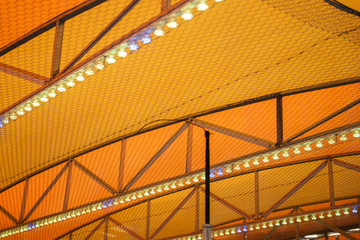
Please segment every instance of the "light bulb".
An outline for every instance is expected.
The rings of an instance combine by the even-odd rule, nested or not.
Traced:
[[[122,197],[119,201],[119,203],[123,204],[124,203],[124,199]]]
[[[259,162],[257,158],[256,157],[253,161],[254,166],[255,165],[259,165]]]
[[[44,102],[48,102],[50,100],[48,98],[45,94],[40,97],[40,101]]]
[[[250,232],[251,231],[255,230],[254,229],[252,225],[249,227]]]
[[[171,186],[172,189],[175,189],[176,188],[176,184],[174,183],[172,183]]]
[[[141,192],[139,192],[137,196],[138,198],[142,198],[143,196]]]
[[[124,50],[121,50],[118,52],[118,56],[120,57],[124,57],[123,58],[127,56],[127,52],[123,49]]]
[[[259,230],[260,228],[259,224],[257,224],[255,228],[255,229]]]
[[[214,232],[214,237],[218,237],[218,232]]]
[[[240,166],[240,164],[238,162],[236,165],[235,163],[234,170],[236,170],[237,171],[241,169]]]
[[[287,220],[285,219],[283,219],[282,222],[283,225],[286,225],[287,224]]]
[[[132,200],[136,200],[136,198],[137,198],[135,194],[133,194],[131,198]]]
[[[314,213],[311,217],[312,220],[316,220],[317,218],[315,214]]]
[[[156,188],[152,188],[150,191],[150,194],[153,194],[151,195],[156,194],[155,189]]]
[[[241,227],[238,227],[237,232],[240,233],[242,232]]]
[[[18,118],[17,117],[16,113],[11,113],[10,115],[10,119],[14,120]]]
[[[349,210],[348,209],[344,209],[344,214],[347,215],[349,214]]]
[[[116,62],[116,60],[113,55],[110,55],[110,56],[106,58],[106,62],[109,64],[112,64]]]
[[[334,137],[331,137],[328,139],[328,143],[332,145],[336,143],[336,142]]]
[[[150,195],[148,190],[145,190],[144,192],[144,196],[149,196]]]
[[[231,173],[232,171],[232,167],[233,166],[229,165],[227,166],[225,171],[228,173]]]
[[[282,155],[284,156],[282,157],[289,157],[289,154],[287,150],[285,150]]]
[[[296,222],[300,223],[302,221],[300,217],[297,217],[296,220]]]
[[[272,157],[274,160],[278,160],[279,158],[278,154],[276,153],[274,153]]]
[[[197,9],[200,11],[204,11],[208,9],[208,6],[205,1],[200,2],[197,6]]]
[[[319,140],[318,142],[317,140],[316,147],[320,148],[324,147],[323,146],[322,140]]]
[[[187,21],[192,19],[193,17],[193,15],[190,10],[186,11],[180,16],[183,18],[183,19]]]
[[[159,193],[162,192],[162,189],[160,185],[157,189],[157,193],[158,191]]]
[[[341,215],[340,210],[337,210],[335,214],[336,216],[340,216]]]
[[[310,144],[309,143],[305,145],[304,150],[307,151],[311,151],[311,149],[312,149]]]
[[[20,109],[17,109],[16,113],[21,116],[22,115],[26,114],[25,113],[24,109],[22,108],[18,108]]]
[[[309,221],[309,220],[308,216],[304,216],[304,221]]]
[[[267,162],[269,162],[269,160],[267,156],[264,156],[262,160],[262,161],[266,163]]]
[[[169,28],[173,29],[178,27],[178,23],[173,19],[171,20],[166,24]]]
[[[247,161],[244,163],[244,167],[248,168],[249,167],[250,167],[249,161]]]
[[[268,227],[267,226],[266,223],[263,223],[262,225],[262,229],[263,227],[264,229]]]
[[[190,178],[187,178],[185,182],[185,184],[190,185],[191,183],[191,182]]]
[[[129,196],[127,196],[125,200],[125,201],[130,202],[131,200]]]
[[[79,73],[76,77],[75,79],[78,81],[80,81],[80,82],[85,80],[85,78],[82,73]]]
[[[168,191],[170,189],[169,186],[170,185],[165,185],[164,188],[165,191]]]
[[[164,32],[161,28],[157,28],[154,32],[154,36],[155,35],[158,37],[164,36],[165,33]]]
[[[321,213],[319,216],[320,219],[323,219],[324,217],[325,216]]]
[[[219,233],[220,236],[224,236],[224,232],[221,230]]]
[[[5,125],[6,124],[10,123],[10,120],[8,116],[7,116],[3,118],[2,121]]]
[[[296,154],[300,154],[300,152],[301,152],[299,147],[297,147],[292,151]]]
[[[85,74],[89,76],[93,75],[94,73],[94,71],[92,67],[88,67],[85,71]]]
[[[230,235],[230,233],[228,229],[225,230],[225,235]]]
[[[330,212],[328,212],[327,217],[332,217],[332,213]]]
[[[149,44],[152,40],[148,34],[146,34],[141,40],[141,42],[145,44]]]
[[[215,176],[214,171],[211,171],[210,174],[210,178],[216,177]]]
[[[98,204],[98,207],[97,205],[96,209],[101,210],[102,208],[102,204]]]
[[[355,206],[354,208],[353,206],[352,213],[357,213],[358,212]]]
[[[289,223],[292,223],[290,224],[294,223],[294,218],[289,218]]]
[[[181,179],[178,184],[178,186],[183,187],[184,185],[183,181]]]
[[[58,91],[61,92],[65,92],[66,90],[65,86],[63,85],[59,85],[57,88]]]
[[[355,129],[357,130],[354,130],[353,137],[358,138],[360,137],[360,133],[359,129]]]
[[[66,84],[68,87],[72,87],[75,86],[75,82],[72,80],[70,80],[66,82]]]
[[[194,182],[198,182],[199,180],[198,176],[194,176],[193,179]]]
[[[276,220],[275,223],[276,226],[280,226],[280,221],[278,220]]]
[[[131,42],[129,45],[129,49],[133,51],[135,51],[139,49],[139,47],[135,41]]]
[[[206,179],[205,173],[202,173],[201,175],[201,179],[204,180]]]
[[[235,234],[236,233],[235,228],[232,228],[231,230],[231,234]]]
[[[105,66],[103,62],[104,61],[99,61],[95,66],[95,67],[97,70],[101,70],[105,68]]]
[[[56,97],[56,93],[55,90],[51,90],[48,94],[48,96],[52,98]]]
[[[225,0],[215,0],[215,2],[223,2]]]
[[[117,199],[114,201],[114,205],[116,205],[116,207],[119,203]]]
[[[273,227],[273,222],[269,222],[268,226],[271,227]]]
[[[223,175],[223,168],[219,168],[217,171],[217,175]]]
[[[347,139],[347,138],[346,134],[342,134],[339,139],[342,141],[346,141]]]

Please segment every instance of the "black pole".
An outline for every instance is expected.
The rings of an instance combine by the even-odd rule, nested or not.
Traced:
[[[210,224],[210,140],[210,133],[209,131],[205,131],[206,145],[205,168],[205,174],[206,178],[205,183],[206,187],[205,192],[205,224]]]

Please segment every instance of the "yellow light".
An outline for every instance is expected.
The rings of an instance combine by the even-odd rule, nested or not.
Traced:
[[[8,118],[7,116],[3,118],[2,122],[5,124],[6,124],[10,123],[9,116]]]
[[[14,120],[17,119],[17,115],[15,113],[11,113],[10,115],[10,119]]]

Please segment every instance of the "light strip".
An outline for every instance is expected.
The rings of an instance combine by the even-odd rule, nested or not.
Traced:
[[[14,228],[0,233],[0,238],[41,227],[49,225],[54,223],[63,221],[89,213],[126,203],[134,201],[156,195],[176,189],[183,188],[184,186],[204,182],[205,178],[205,172],[200,172],[183,178],[175,179],[171,181],[133,192],[125,194],[109,200],[100,202],[55,216],[30,223],[26,225]],[[261,161],[265,163],[288,159],[298,155],[302,152],[305,152],[322,148],[327,144],[329,146],[347,141],[357,140],[360,138],[359,134],[360,126],[347,130],[342,130],[327,136],[322,136],[313,140],[286,147],[287,148],[277,149],[268,153],[252,157],[229,164],[225,164],[219,167],[213,168],[212,167],[210,177],[213,178],[224,178],[228,175],[238,172],[242,169],[247,169],[251,166],[256,167]]]
[[[150,26],[139,34],[134,35],[126,41],[116,46],[96,59],[75,72],[56,83],[20,105],[12,109],[0,116],[0,128],[10,123],[28,112],[29,112],[47,102],[52,98],[54,98],[59,94],[66,91],[68,89],[73,87],[80,82],[84,81],[88,77],[95,74],[95,73],[104,69],[118,60],[125,57],[132,52],[136,51],[141,47],[148,44],[152,41],[151,35],[158,37],[164,36],[165,32],[164,30],[165,24],[169,30],[179,27],[180,17],[186,21],[191,20],[193,17],[192,11],[196,9],[201,12],[208,9],[207,0],[195,0],[189,2],[183,7],[175,12],[170,14],[156,23]],[[217,0],[216,2],[222,2]]]

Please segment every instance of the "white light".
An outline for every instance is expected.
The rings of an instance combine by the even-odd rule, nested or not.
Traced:
[[[347,139],[347,138],[346,134],[342,134],[340,138],[338,138],[342,141],[346,141]]]
[[[259,165],[259,162],[257,158],[253,160],[253,164],[255,165]]]
[[[231,173],[232,171],[232,166],[230,165],[228,166],[227,166],[225,170],[227,173]]]
[[[323,146],[322,140],[319,140],[318,142],[317,140],[316,147],[320,148],[324,147]]]
[[[65,86],[63,85],[61,85],[57,87],[57,90],[60,92],[65,92],[66,90]]]
[[[154,32],[154,36],[155,35],[158,37],[164,36],[165,33],[164,32],[161,28],[157,28]]]
[[[75,84],[73,80],[70,80],[66,82],[66,84],[68,87],[72,87],[76,85]]]
[[[319,216],[320,219],[323,219],[324,217],[323,213],[322,215],[321,213]]]
[[[199,181],[198,176],[195,176],[193,179],[194,182],[198,182]]]
[[[269,222],[268,226],[271,227],[273,227],[273,222]]]
[[[144,192],[144,196],[149,196],[150,195],[148,190],[145,190]]]
[[[185,184],[190,185],[191,183],[191,181],[189,177],[185,182]]]
[[[184,185],[183,181],[181,179],[178,184],[178,186],[183,187]]]
[[[116,62],[116,58],[115,60],[114,56],[110,55],[106,60],[107,63],[112,64]]]
[[[306,235],[303,237],[308,238],[318,238],[322,236],[323,235],[316,234],[312,234],[310,235]]]
[[[327,217],[332,217],[332,213],[330,212],[328,212]]]
[[[310,144],[306,144],[304,148],[304,150],[308,151],[312,151],[310,150],[312,149]]]
[[[48,96],[52,98],[56,97],[56,93],[55,90],[51,90],[48,94]]]
[[[302,221],[300,217],[297,217],[296,220],[296,222],[300,223]]]
[[[137,196],[138,198],[142,198],[143,196],[141,192],[139,192]]]
[[[280,221],[278,220],[276,220],[275,223],[276,226],[280,226]]]
[[[157,189],[157,193],[158,191],[159,193],[162,192],[162,189],[160,185]]]
[[[335,214],[336,216],[340,216],[341,215],[340,210],[337,210]]]
[[[167,24],[168,27],[173,29],[178,27],[178,23],[174,20],[170,20]]]
[[[294,219],[293,218],[289,218],[289,223],[292,223],[290,224],[294,223]]]
[[[88,67],[85,71],[85,74],[89,76],[93,75],[94,73],[94,71],[92,67]]]
[[[228,229],[226,229],[225,232],[226,235],[230,235],[230,233]]]
[[[40,101],[44,102],[48,102],[49,100],[45,94],[40,97]]]
[[[184,12],[181,16],[183,19],[187,21],[192,19],[193,18],[193,14],[188,10],[189,11]]]
[[[331,137],[328,139],[328,143],[331,144],[331,145],[336,143],[335,139],[333,138],[335,137]]]
[[[300,151],[299,147],[297,147],[292,151],[296,154],[300,154],[301,151]]]
[[[252,225],[249,227],[250,232],[251,231],[255,230],[254,229]]]
[[[236,165],[235,163],[234,170],[238,171],[239,169],[240,171],[240,164],[238,162]]]
[[[149,44],[152,40],[149,35],[145,35],[141,40],[142,43],[145,44]]]
[[[24,115],[25,113],[24,109],[20,108],[19,108],[16,113],[19,115]]]
[[[335,233],[328,233],[328,236],[339,236],[340,234],[341,233],[337,233],[333,232]]]
[[[259,224],[257,224],[255,228],[255,229],[259,230],[260,228]]]
[[[287,220],[285,219],[283,219],[282,222],[283,225],[287,225]]]
[[[95,66],[96,69],[101,70],[105,68],[105,66],[102,61],[99,61]]]
[[[24,108],[26,112],[27,111],[31,111],[32,109],[32,108],[31,104],[26,104]]]
[[[84,78],[83,73],[82,75],[81,73],[77,75],[76,78],[77,81],[81,81],[80,82],[85,80],[85,76]]]
[[[247,161],[244,163],[244,167],[248,168],[249,167],[250,167],[249,161]]]
[[[156,188],[153,188],[150,190],[150,194],[156,194],[155,189]]]
[[[349,214],[349,210],[348,209],[344,209],[344,214],[347,215]]]
[[[225,0],[215,0],[215,2],[223,2]]]
[[[263,223],[262,226],[262,228],[267,228],[267,227],[266,223]]]
[[[314,213],[311,217],[312,220],[316,220],[317,218],[315,214]]]
[[[174,183],[172,183],[171,186],[172,189],[175,189],[176,188],[176,184]]]
[[[124,57],[123,58],[127,56],[127,52],[125,50],[121,50],[118,52],[118,56],[120,57]]]
[[[272,157],[274,160],[278,160],[279,158],[278,154],[276,153],[274,153]]]
[[[17,115],[15,113],[11,113],[10,115],[10,119],[14,120],[17,119]]]
[[[359,129],[355,129],[357,130],[354,130],[353,137],[358,138],[360,137],[360,133]]]
[[[282,155],[284,156],[282,157],[289,157],[289,154],[287,150],[285,150]]]
[[[9,117],[4,117],[2,121],[5,125],[6,124],[10,123]]]
[[[264,156],[262,160],[262,161],[266,163],[267,162],[269,162],[269,160],[267,156]]]
[[[304,216],[304,221],[309,221],[309,220],[308,216]]]
[[[208,6],[204,0],[203,2],[202,2],[197,5],[197,9],[200,11],[204,11],[208,9]]]
[[[168,191],[170,189],[169,186],[170,185],[165,185],[164,188],[164,190]]]

